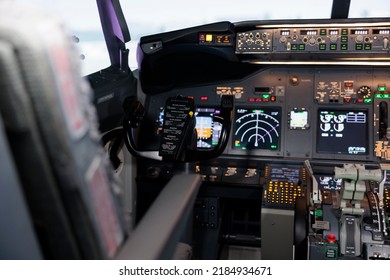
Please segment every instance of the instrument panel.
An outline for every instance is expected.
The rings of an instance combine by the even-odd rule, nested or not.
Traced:
[[[236,48],[236,53],[257,53],[284,52],[288,53],[303,52],[333,53],[338,52],[345,52],[362,53],[367,52],[388,53],[389,49],[389,44],[390,28],[387,23],[345,24],[331,24],[291,25],[286,24],[276,25],[259,25],[256,29],[237,33]]]
[[[193,99],[197,108],[196,114],[197,148],[202,149],[210,149],[218,143],[220,124],[213,121],[213,115],[219,111],[220,98],[224,94],[233,95],[235,105],[229,143],[223,155],[230,156],[271,157],[284,159],[349,160],[359,160],[367,162],[382,162],[390,159],[383,151],[388,150],[388,110],[390,95],[387,86],[390,82],[390,69],[375,69],[366,67],[357,69],[342,69],[334,67],[293,67],[283,68],[273,66],[259,71],[243,80],[197,87],[172,90],[149,98],[149,123],[142,133],[145,137],[142,141],[147,149],[155,149],[158,144],[162,120],[162,112],[166,98],[179,95]],[[152,131],[150,125],[155,126]]]
[[[360,258],[371,259],[388,258],[388,219],[377,222],[372,217],[388,217],[390,154],[389,144],[390,66],[389,51],[390,25],[386,19],[377,19],[370,22],[364,20],[264,21],[235,23],[223,22],[141,38],[140,82],[145,95],[146,115],[140,129],[140,146],[143,150],[156,151],[162,138],[166,101],[175,98],[179,100],[189,98],[194,105],[195,122],[191,141],[185,142],[189,150],[196,146],[196,152],[211,152],[225,136],[225,126],[217,121],[227,94],[235,102],[231,114],[230,134],[225,141],[224,152],[213,159],[201,160],[185,166],[200,174],[203,182],[201,201],[213,201],[213,209],[196,216],[198,225],[207,231],[205,241],[211,229],[219,228],[217,223],[208,221],[207,217],[222,217],[229,226],[222,238],[248,244],[249,238],[255,247],[261,245],[263,259],[288,259],[292,257],[314,259]],[[139,174],[146,179],[168,176],[173,173],[175,166],[167,170],[166,163],[152,163]],[[226,214],[215,214],[219,203]],[[386,174],[384,180],[371,174]],[[364,174],[375,181],[364,182]],[[384,207],[377,204],[382,199]]]

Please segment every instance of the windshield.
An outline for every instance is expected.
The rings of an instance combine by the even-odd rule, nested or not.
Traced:
[[[205,0],[187,1],[175,0],[161,1],[157,0],[145,1],[121,0],[122,9],[128,24],[132,39],[127,46],[130,50],[130,56],[129,63],[132,70],[137,69],[136,54],[136,49],[139,38],[142,36],[220,21],[228,21],[235,22],[249,20],[294,19],[307,19],[330,18],[333,0],[274,0],[270,1],[244,0],[229,3],[225,0]],[[63,19],[73,35],[77,36],[81,40],[77,45],[83,58],[82,69],[82,74],[86,75],[109,66],[110,64],[102,32],[95,0],[20,0],[38,5],[51,12],[56,14]],[[372,17],[388,17],[390,13],[390,0],[351,0],[349,18]]]

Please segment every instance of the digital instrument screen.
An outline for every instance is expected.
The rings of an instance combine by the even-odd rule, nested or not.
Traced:
[[[390,29],[381,29],[377,30],[373,30],[373,34],[386,35],[390,35]]]
[[[369,33],[367,29],[354,29],[356,30],[351,30],[351,34],[354,35],[368,35],[368,33]]]
[[[281,167],[271,167],[270,170],[270,174],[269,176],[272,181],[292,182],[296,184],[298,184],[300,177],[300,170],[299,168],[295,168],[283,167],[279,166]]]
[[[221,110],[212,108],[197,108],[195,114],[196,119],[197,141],[197,148],[204,149],[210,149],[218,145],[219,140],[221,133],[222,128],[222,124],[217,122],[213,121],[214,114],[219,114]]]
[[[303,35],[317,35],[318,33],[318,31],[316,30],[301,30],[300,34]]]
[[[363,110],[319,110],[319,114],[318,118],[319,122],[317,137],[317,151],[319,152],[337,154],[362,155],[368,154],[368,128],[367,111]]]
[[[279,150],[280,140],[280,131],[281,115],[280,108],[261,108],[257,109],[241,108],[236,108],[235,115],[233,141],[233,149],[251,150],[256,149]]]
[[[196,126],[195,128],[197,132],[197,149],[210,149],[218,145],[218,144],[222,129],[222,124],[217,122],[213,121],[214,114],[220,114],[220,110],[213,108],[196,108],[195,112],[196,122]],[[164,108],[161,106],[157,121],[158,125],[158,134],[162,130],[164,119]]]
[[[282,36],[289,36],[290,34],[290,30],[281,30],[280,33]]]
[[[300,110],[291,110],[289,116],[289,128],[292,129],[296,129],[303,130],[309,128],[309,113],[308,111],[303,109],[298,109]]]

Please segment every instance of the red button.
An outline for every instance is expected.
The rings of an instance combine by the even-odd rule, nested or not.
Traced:
[[[336,241],[337,240],[335,235],[333,234],[328,234],[326,238],[329,243],[335,243]]]

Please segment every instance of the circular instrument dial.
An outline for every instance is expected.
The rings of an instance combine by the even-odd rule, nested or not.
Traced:
[[[357,94],[358,98],[370,98],[372,93],[372,91],[370,87],[366,86],[362,86],[358,89]]]

